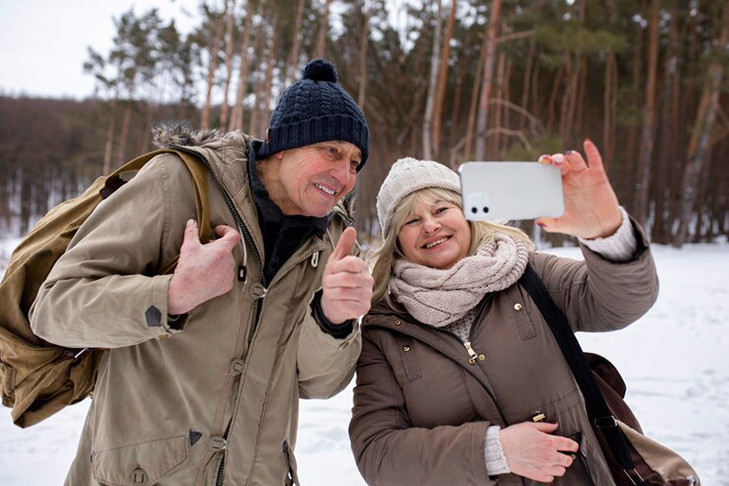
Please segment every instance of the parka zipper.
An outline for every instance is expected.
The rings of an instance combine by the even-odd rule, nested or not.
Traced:
[[[467,351],[470,357],[469,362],[470,364],[474,364],[476,360],[477,358],[478,360],[478,355],[473,349],[470,341],[464,341],[463,344]]]
[[[244,240],[243,246],[244,256],[246,251],[245,245],[247,244],[251,249],[259,271],[259,281],[264,289],[264,297],[267,285],[265,277],[262,259],[252,236],[248,230],[229,193],[216,172],[207,156],[201,151],[187,147],[176,145],[171,145],[170,148],[194,155],[201,159],[210,172],[229,210],[233,217]],[[225,454],[223,451],[223,456],[217,473],[216,486],[222,486],[224,478]],[[262,306],[263,296],[257,300],[256,313],[253,323],[254,329],[257,328],[260,317]],[[224,438],[227,439],[227,429]]]
[[[263,263],[253,238],[248,230],[229,193],[217,174],[207,156],[201,151],[187,147],[176,145],[170,145],[170,148],[191,154],[199,157],[207,167],[223,197],[226,204],[233,217],[244,240],[251,249],[259,271],[260,278],[260,282],[265,289],[267,285],[265,277]]]
[[[390,326],[377,323],[370,323],[369,326],[377,327],[414,338],[437,351],[450,359],[459,365],[467,369],[469,368],[463,365],[462,359],[456,359],[444,352],[438,344],[430,341],[421,336],[416,333],[409,332],[401,327],[401,323],[396,329]],[[496,398],[486,385],[479,378],[474,375],[484,389],[485,392],[491,397],[496,408],[501,417],[502,422],[506,423],[505,415],[497,405]],[[452,333],[441,329],[433,328],[439,332],[449,336],[457,341],[466,347],[465,343]],[[475,356],[479,359],[482,359],[480,354]],[[468,364],[475,364],[469,362],[475,358],[471,357]],[[470,341],[467,342],[470,348]],[[472,356],[470,352],[468,356]],[[472,346],[470,351],[473,351]],[[398,321],[402,322],[399,318]]]

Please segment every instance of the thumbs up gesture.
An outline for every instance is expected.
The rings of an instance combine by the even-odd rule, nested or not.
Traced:
[[[178,263],[168,287],[168,314],[179,315],[190,311],[200,304],[230,291],[233,285],[235,276],[235,263],[232,253],[233,248],[239,243],[240,235],[236,230],[228,226],[222,225],[216,227],[214,231],[220,237],[204,245],[199,240],[197,223],[193,220],[189,220],[186,226]]]
[[[356,230],[350,227],[343,232],[333,252],[330,256],[325,267],[322,279],[322,290],[321,307],[324,314],[329,321],[334,324],[341,324],[348,320],[357,318],[369,312],[373,286],[373,279],[364,260],[356,256],[350,255],[356,240]]]

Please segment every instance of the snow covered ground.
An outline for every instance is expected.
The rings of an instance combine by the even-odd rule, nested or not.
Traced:
[[[661,285],[660,297],[654,308],[633,326],[615,333],[579,336],[585,350],[595,351],[609,358],[620,370],[629,386],[627,399],[648,435],[680,452],[697,470],[705,486],[729,485],[729,282],[729,244],[714,245],[690,245],[681,250],[660,246],[654,248]],[[60,485],[72,460],[89,401],[68,408],[45,422],[26,430],[14,427],[7,409],[0,410],[0,485],[17,486]],[[303,401],[297,449],[300,478],[304,485],[359,486],[364,485],[352,458],[347,434],[352,392],[350,388],[329,401]],[[0,243],[0,263],[15,244],[15,240]],[[557,254],[579,258],[576,248],[554,249]]]

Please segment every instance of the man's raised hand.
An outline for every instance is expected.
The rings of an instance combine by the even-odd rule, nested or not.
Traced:
[[[333,252],[327,261],[322,278],[322,287],[323,291],[321,301],[322,310],[327,319],[334,324],[341,324],[348,320],[357,318],[369,312],[373,286],[373,279],[364,260],[356,256],[350,255],[356,240],[356,230],[350,227],[343,232]]]

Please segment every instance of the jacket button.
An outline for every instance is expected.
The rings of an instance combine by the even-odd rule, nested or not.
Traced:
[[[147,474],[142,468],[138,467],[133,470],[130,476],[131,483],[135,485],[143,485],[147,483]]]
[[[401,325],[401,321],[399,320],[395,320],[394,323],[395,326],[399,326]]]
[[[404,346],[403,349],[404,352],[409,352],[411,348],[408,346]]]
[[[515,304],[514,305],[514,309],[517,311],[521,311],[523,307],[521,303],[517,303]]]

